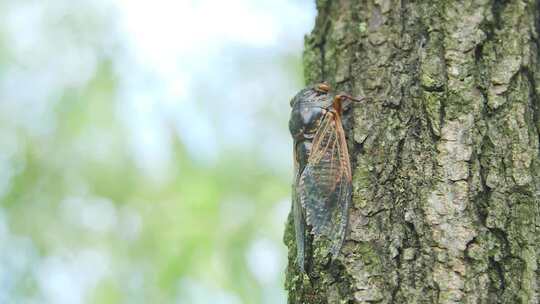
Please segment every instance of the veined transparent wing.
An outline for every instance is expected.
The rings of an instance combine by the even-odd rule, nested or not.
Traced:
[[[338,255],[344,240],[348,218],[348,210],[350,205],[352,189],[351,182],[351,172],[350,163],[345,136],[340,117],[335,111],[329,111],[325,115],[319,129],[315,135],[311,152],[308,162],[299,179],[299,196],[300,202],[305,211],[306,221],[315,237],[327,236],[331,243],[330,251],[334,259]]]

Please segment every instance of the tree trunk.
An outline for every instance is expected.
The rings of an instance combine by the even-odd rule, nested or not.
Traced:
[[[353,198],[346,241],[336,262],[314,255],[305,259],[311,264],[306,274],[301,273],[295,261],[296,251],[292,218],[287,225],[285,241],[289,248],[289,262],[286,281],[290,303],[539,303],[540,206],[539,105],[540,76],[538,35],[540,23],[539,4],[534,1],[493,1],[317,0],[318,15],[314,31],[306,37],[304,63],[306,83],[327,81],[337,90],[371,98],[371,103],[353,107],[343,115],[353,172]]]

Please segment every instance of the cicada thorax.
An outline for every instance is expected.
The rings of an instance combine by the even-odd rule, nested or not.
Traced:
[[[304,168],[311,151],[312,142],[316,133],[320,128],[323,117],[327,113],[327,109],[332,103],[331,98],[327,92],[321,91],[314,88],[306,88],[298,93],[291,102],[292,108],[291,116],[289,122],[289,128],[294,141],[294,151],[295,159],[299,167],[300,171]]]

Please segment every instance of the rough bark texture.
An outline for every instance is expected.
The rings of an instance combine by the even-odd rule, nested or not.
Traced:
[[[539,108],[540,78],[538,31],[540,27],[539,4],[534,1],[460,1],[322,0],[317,2],[318,14],[314,31],[306,38],[304,61],[306,83],[313,83],[325,80],[339,90],[373,98],[370,104],[350,110],[345,114],[345,125],[353,167],[353,202],[347,238],[338,260],[330,265],[325,257],[317,256],[317,244],[312,245],[307,275],[301,274],[295,262],[294,230],[289,220],[284,240],[290,249],[286,283],[290,303],[539,303],[540,206]]]

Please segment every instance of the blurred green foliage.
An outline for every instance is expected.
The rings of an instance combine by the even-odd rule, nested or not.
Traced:
[[[34,0],[0,4],[0,115],[0,277],[0,303],[285,303],[282,284],[285,261],[285,249],[281,241],[285,218],[290,207],[290,156],[288,150],[287,117],[289,112],[288,97],[301,83],[298,49],[274,52],[262,49],[232,51],[239,60],[237,82],[230,83],[229,74],[215,76],[223,83],[197,83],[194,88],[204,88],[193,95],[200,111],[195,115],[187,115],[194,125],[204,116],[207,120],[233,123],[242,117],[220,111],[221,106],[213,103],[224,87],[228,90],[242,90],[241,81],[246,78],[255,78],[271,64],[281,81],[289,84],[286,90],[276,92],[278,84],[261,83],[255,90],[265,90],[249,103],[251,118],[258,123],[239,132],[249,132],[248,141],[238,145],[228,143],[228,137],[215,125],[214,159],[200,161],[188,147],[172,115],[158,115],[157,127],[164,144],[156,149],[168,151],[160,161],[165,165],[148,168],[138,155],[139,131],[134,130],[130,104],[121,93],[124,79],[117,67],[124,58],[122,34],[109,35],[114,29],[113,16],[105,2],[87,3],[79,7],[66,1],[53,1],[49,6]],[[181,111],[186,101],[179,101],[174,111]],[[268,161],[274,153],[278,161]]]

